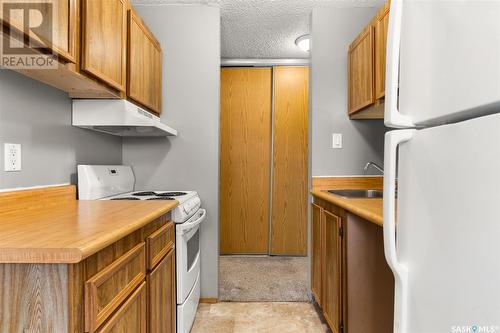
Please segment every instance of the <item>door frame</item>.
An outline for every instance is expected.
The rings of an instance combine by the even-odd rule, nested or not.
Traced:
[[[271,125],[273,125],[274,117],[274,67],[279,66],[296,66],[309,68],[309,92],[308,115],[308,164],[307,169],[308,177],[308,190],[312,185],[312,149],[310,149],[312,142],[311,132],[312,120],[311,114],[312,112],[312,70],[309,59],[221,59],[221,68],[230,67],[272,67],[272,77],[273,81],[272,88],[272,94]],[[308,195],[307,202],[307,223],[306,229],[307,237],[307,277],[310,301],[312,300],[311,283],[311,204],[313,200],[311,195]],[[220,213],[218,219],[218,257],[221,257],[220,217]],[[217,274],[218,298],[220,295],[220,261],[217,260]],[[221,128],[219,125],[219,155],[220,157],[221,149]],[[270,219],[272,219],[272,194],[270,197]],[[272,190],[272,163],[271,166],[270,185]],[[219,100],[219,122],[222,115]],[[273,154],[272,146],[273,144],[273,135],[271,135],[271,154]],[[270,256],[271,247],[269,242],[268,252],[267,256]],[[219,190],[220,188],[220,162],[219,164]],[[246,254],[249,256],[261,256],[263,255]],[[219,194],[219,211],[220,209],[220,192]],[[240,256],[247,256],[244,254],[237,254]],[[272,226],[270,220],[269,221],[270,229]],[[269,237],[271,238],[272,235],[270,230]]]

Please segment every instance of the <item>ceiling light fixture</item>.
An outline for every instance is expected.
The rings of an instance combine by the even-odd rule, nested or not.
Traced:
[[[306,52],[309,52],[310,50],[310,35],[308,34],[298,37],[295,41],[295,44],[302,50]]]

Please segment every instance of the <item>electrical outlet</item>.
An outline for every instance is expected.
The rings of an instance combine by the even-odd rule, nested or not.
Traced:
[[[21,145],[17,144],[5,143],[4,146],[4,171],[10,172],[13,171],[21,171]]]
[[[340,133],[333,133],[332,136],[332,148],[335,149],[341,149],[342,147],[342,134]]]

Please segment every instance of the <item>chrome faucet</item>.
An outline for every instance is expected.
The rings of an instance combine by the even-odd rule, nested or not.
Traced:
[[[374,162],[371,161],[367,163],[366,164],[364,168],[365,173],[371,165],[372,166],[376,169],[383,174],[384,174],[384,172],[383,168]]]

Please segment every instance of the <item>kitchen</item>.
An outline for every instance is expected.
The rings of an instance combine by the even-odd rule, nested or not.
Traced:
[[[1,332],[345,332],[433,332],[500,331],[500,261],[498,255],[500,181],[499,128],[499,4],[489,1],[394,1],[345,2],[225,1],[71,0],[57,1],[55,46],[33,53],[42,59],[57,56],[57,68],[1,68],[0,73],[0,218]],[[4,43],[9,37],[17,47],[46,45],[47,32],[32,24],[27,34],[18,16],[2,16]],[[282,90],[280,76],[301,69],[300,86],[291,84]],[[258,228],[260,249],[243,248]],[[281,110],[300,113],[294,118],[279,117]],[[309,35],[310,53],[298,46]],[[248,90],[253,74],[261,81]],[[16,2],[2,0],[2,10]],[[265,98],[247,97],[264,91]],[[466,12],[470,20],[456,19]],[[127,197],[134,200],[99,200]],[[259,109],[262,117],[249,117]],[[47,7],[33,7],[43,13]]]

